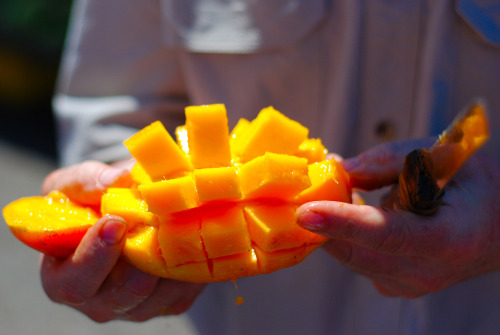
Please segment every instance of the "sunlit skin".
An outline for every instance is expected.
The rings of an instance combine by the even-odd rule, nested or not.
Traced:
[[[125,239],[126,223],[122,218],[112,216],[101,219],[89,229],[76,250],[69,258],[62,259],[41,255],[41,276],[43,286],[47,294],[53,301],[66,304],[84,313],[96,322],[103,322],[115,319],[123,319],[141,321],[160,315],[178,314],[187,310],[197,296],[203,289],[205,285],[160,278],[144,273],[120,259],[121,252]],[[42,194],[46,194],[54,189],[63,189],[69,194],[75,194],[87,200],[87,205],[92,205],[85,195],[86,191],[96,194],[104,192],[106,188],[114,184],[116,180],[127,176],[130,172],[122,167],[114,167],[97,162],[87,162],[54,171],[43,183]],[[102,175],[115,177],[103,179]],[[101,200],[96,197],[96,202]]]
[[[373,284],[382,294],[390,296],[417,297],[430,292],[438,291],[459,282],[500,268],[499,223],[500,211],[495,192],[499,188],[500,172],[499,163],[484,153],[476,153],[461,169],[447,187],[443,205],[434,216],[424,217],[394,209],[333,202],[320,202],[304,204],[297,212],[299,224],[315,232],[333,238],[323,246],[336,261],[373,280]],[[69,305],[81,311],[93,319],[101,322],[114,319],[145,320],[159,315],[180,313],[188,308],[203,288],[203,284],[186,283],[159,278],[146,274],[118,259],[122,245],[120,219],[103,219],[90,229],[75,253],[64,261],[42,255],[41,276],[46,294],[55,301]],[[378,147],[343,162],[355,186],[366,190],[392,184],[402,167],[404,155],[414,148],[431,145],[435,138],[422,142],[394,143]],[[110,186],[95,179],[106,170],[119,176],[128,172],[95,162],[89,162],[84,170],[81,165],[55,171],[44,183],[43,192],[47,193],[51,189],[76,185],[77,189],[93,189]],[[320,214],[324,220],[309,216],[308,211]],[[107,239],[119,241],[108,244]]]
[[[384,208],[344,203],[341,207],[338,202],[316,202],[303,205],[297,212],[298,224],[312,231],[330,238],[324,247],[336,260],[351,269],[371,279],[379,292],[385,295],[413,298],[432,292],[436,292],[462,281],[500,268],[500,205],[497,200],[496,191],[500,185],[500,163],[482,152],[474,154],[458,172],[446,187],[442,205],[434,215],[422,216],[396,209],[390,203],[386,203]],[[349,171],[354,187],[369,190],[391,185],[397,178],[406,153],[416,148],[427,146],[434,141],[430,139],[422,142],[405,142],[382,145],[343,162],[345,168]]]

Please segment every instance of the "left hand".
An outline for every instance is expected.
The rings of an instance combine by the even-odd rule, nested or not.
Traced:
[[[312,202],[301,206],[297,212],[298,224],[307,229],[330,238],[324,247],[336,260],[357,272],[370,278],[379,292],[388,296],[418,297],[427,293],[439,291],[451,285],[500,268],[500,205],[497,194],[500,187],[500,163],[484,153],[475,153],[457,173],[446,187],[442,205],[434,215],[422,216],[390,207],[384,208],[327,201]],[[395,182],[402,168],[405,155],[413,149],[429,145],[429,140],[421,142],[410,141],[384,144],[343,162],[351,176],[354,187],[371,190],[390,185]]]

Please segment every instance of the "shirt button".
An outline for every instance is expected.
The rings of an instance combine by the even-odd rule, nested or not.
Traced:
[[[382,141],[392,141],[395,137],[396,133],[394,125],[389,121],[385,120],[380,122],[376,125],[375,129],[375,133],[376,137]]]

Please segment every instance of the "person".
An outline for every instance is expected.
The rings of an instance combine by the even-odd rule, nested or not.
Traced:
[[[413,149],[429,145],[461,108],[479,95],[488,103],[492,137],[481,151],[473,156],[446,187],[443,203],[436,214],[427,216],[381,207],[371,200],[365,205],[318,202],[306,204],[297,211],[297,223],[303,227],[331,239],[301,264],[271,274],[238,279],[237,290],[232,283],[194,284],[169,280],[142,273],[119,259],[127,223],[117,216],[100,219],[88,232],[73,255],[64,261],[44,256],[40,267],[43,286],[50,299],[73,307],[98,322],[119,319],[140,321],[161,315],[188,313],[201,334],[494,334],[500,328],[500,207],[495,194],[500,185],[500,94],[500,26],[498,6],[493,1],[475,0],[412,1],[294,0],[259,1],[89,0],[75,3],[54,106],[60,131],[61,168],[51,173],[43,183],[42,193],[58,188],[81,202],[96,201],[94,196],[129,172],[122,160],[129,157],[121,141],[152,121],[159,119],[171,130],[183,121],[184,106],[222,102],[227,106],[231,127],[240,117],[253,118],[261,108],[271,105],[309,128],[313,137],[320,137],[328,148],[346,158],[343,162],[356,188],[372,191],[391,185],[401,169],[404,156]],[[235,294],[245,297],[245,303],[239,306],[234,303]]]

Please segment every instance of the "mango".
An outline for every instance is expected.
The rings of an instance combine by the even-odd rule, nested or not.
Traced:
[[[82,206],[71,200],[65,195],[58,191],[54,191],[45,196],[41,196],[22,198],[15,201],[6,206],[3,210],[3,216],[10,230],[15,237],[30,247],[41,252],[57,257],[64,258],[71,254],[76,248],[86,232],[100,217],[94,209]]]
[[[348,175],[337,161],[326,159],[327,151],[319,139],[309,138],[307,128],[271,107],[263,108],[254,120],[241,119],[229,132],[226,109],[223,104],[186,107],[186,125],[177,127],[174,140],[158,120],[123,142],[136,162],[131,172],[132,186],[128,188],[111,187],[102,195],[100,211],[82,206],[56,191],[45,197],[29,197],[18,200],[5,207],[4,214],[7,223],[16,237],[37,250],[56,257],[67,257],[75,249],[86,230],[102,215],[119,215],[129,223],[122,258],[145,272],[162,277],[195,282],[209,282],[231,280],[275,271],[299,263],[327,239],[303,229],[295,223],[296,208],[306,202],[317,200],[330,200],[351,202],[351,189]]]

